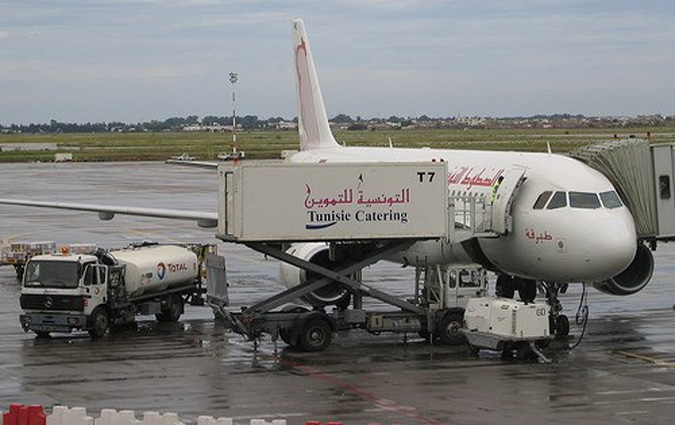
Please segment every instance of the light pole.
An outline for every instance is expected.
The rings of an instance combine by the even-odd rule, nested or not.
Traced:
[[[235,157],[237,156],[237,152],[236,129],[236,106],[235,85],[238,79],[238,74],[234,72],[229,72],[229,80],[232,86],[232,105],[233,109],[232,118],[232,126],[233,148],[233,152]]]

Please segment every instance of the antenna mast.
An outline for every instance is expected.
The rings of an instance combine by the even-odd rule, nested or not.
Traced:
[[[236,104],[235,85],[238,80],[238,74],[234,72],[229,72],[229,80],[231,84],[232,90],[232,105],[233,109],[232,118],[232,124],[233,152],[235,156],[237,155],[238,145],[237,147],[236,132]]]

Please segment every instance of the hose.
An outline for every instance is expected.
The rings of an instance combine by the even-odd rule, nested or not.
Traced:
[[[583,288],[582,293],[577,311],[575,315],[575,322],[577,326],[582,326],[582,330],[578,340],[570,347],[570,351],[576,348],[581,342],[585,334],[588,322],[589,312],[589,308],[587,300],[587,290],[586,285],[587,284],[583,283]]]

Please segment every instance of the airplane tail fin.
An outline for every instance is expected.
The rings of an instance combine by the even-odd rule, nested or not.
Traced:
[[[298,123],[300,143],[300,149],[304,150],[339,147],[333,136],[329,126],[326,112],[305,28],[302,19],[295,19],[293,23],[293,36],[298,104],[299,110]]]

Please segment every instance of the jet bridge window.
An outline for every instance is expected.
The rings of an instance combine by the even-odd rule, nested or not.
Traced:
[[[538,210],[543,209],[546,203],[549,199],[551,197],[552,191],[546,191],[542,193],[541,193],[537,199],[533,207],[533,209]]]
[[[660,176],[659,177],[659,189],[660,199],[671,199],[670,179],[668,175],[662,175]]]
[[[552,197],[550,202],[547,207],[548,210],[551,210],[566,207],[567,205],[567,199],[566,192],[558,191]]]
[[[623,205],[619,197],[615,191],[610,191],[606,192],[600,193],[600,198],[602,203],[605,208],[612,209],[621,207]]]
[[[593,193],[577,192],[570,192],[569,195],[570,201],[570,205],[572,208],[593,209],[597,209],[601,207],[597,194]]]

